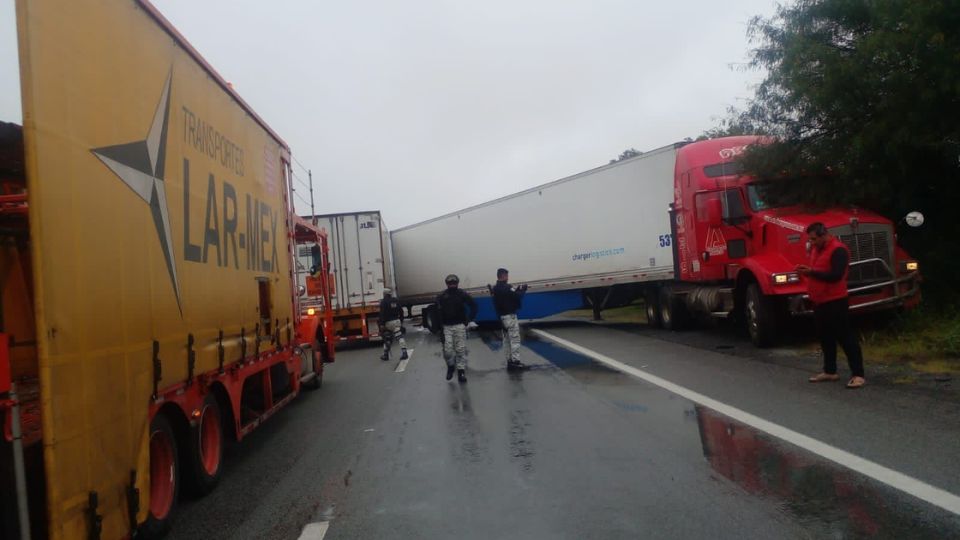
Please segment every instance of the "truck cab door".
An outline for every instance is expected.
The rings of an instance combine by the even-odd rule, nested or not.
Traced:
[[[698,263],[693,265],[697,279],[704,281],[727,279],[727,265],[747,256],[747,237],[749,233],[748,216],[741,189],[727,189],[698,193],[696,199],[698,225],[697,229]]]

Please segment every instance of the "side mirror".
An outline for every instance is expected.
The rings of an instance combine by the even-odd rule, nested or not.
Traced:
[[[299,285],[297,291],[298,292],[298,296],[304,296],[306,293],[307,292],[305,287],[303,285]]]
[[[722,223],[722,204],[720,200],[716,198],[706,201],[707,218],[707,222],[710,227],[719,227]]]
[[[917,211],[912,211],[905,216],[903,220],[908,226],[916,228],[922,226],[924,222],[924,216],[921,212]]]

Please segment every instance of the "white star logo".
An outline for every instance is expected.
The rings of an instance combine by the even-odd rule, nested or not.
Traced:
[[[164,168],[172,70],[168,75],[146,139],[134,142],[92,149],[92,153],[145,202],[149,205],[180,310],[182,315],[181,298],[174,257],[169,215],[164,179]]]

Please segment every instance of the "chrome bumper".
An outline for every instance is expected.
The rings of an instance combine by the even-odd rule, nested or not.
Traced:
[[[848,289],[848,294],[852,296],[873,291],[878,292],[883,289],[892,286],[894,291],[893,295],[889,297],[853,305],[848,309],[852,312],[856,312],[884,306],[897,306],[902,305],[910,299],[919,294],[920,290],[919,281],[919,271],[914,271],[899,277],[895,273],[884,260],[876,258],[859,261],[850,264],[851,267],[869,263],[878,263],[882,265],[889,275],[889,279],[876,283]],[[805,294],[790,298],[789,305],[791,314],[798,316],[812,315],[813,311],[810,306],[809,295]]]

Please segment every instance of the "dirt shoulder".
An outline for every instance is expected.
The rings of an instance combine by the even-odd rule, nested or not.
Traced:
[[[870,383],[896,386],[945,399],[960,401],[960,316],[948,317],[916,312],[897,318],[857,319]],[[644,305],[638,304],[603,311],[604,321],[593,322],[591,310],[575,310],[562,314],[557,318],[592,322],[702,349],[793,367],[813,373],[819,370],[821,363],[820,349],[812,324],[807,320],[798,320],[784,335],[781,345],[768,349],[757,349],[730,323],[722,321],[681,332],[671,332],[647,327]],[[845,370],[845,360],[840,358],[841,373]]]

